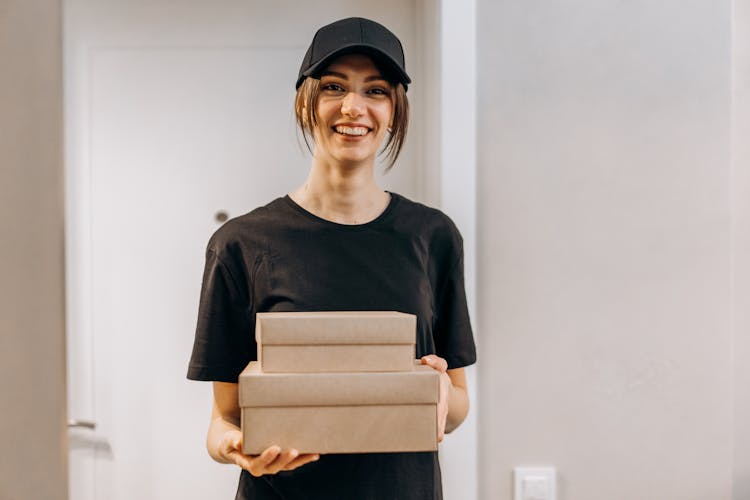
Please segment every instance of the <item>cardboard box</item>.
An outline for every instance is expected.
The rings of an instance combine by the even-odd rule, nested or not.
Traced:
[[[259,363],[252,361],[239,377],[239,396],[244,453],[256,455],[273,445],[296,449],[303,453],[340,453],[433,451],[437,449],[437,405],[439,394],[439,376],[437,371],[425,365],[416,365],[411,371],[370,373],[266,373],[261,371]]]
[[[348,312],[314,312],[258,313],[256,317],[256,341],[258,345],[258,358],[265,373],[366,372],[401,371],[412,370],[415,356],[416,326],[416,315],[386,311]]]

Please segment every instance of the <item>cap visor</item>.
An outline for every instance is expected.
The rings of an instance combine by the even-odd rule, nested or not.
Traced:
[[[381,66],[388,74],[382,76],[387,78],[392,75],[399,82],[403,84],[405,88],[412,82],[409,76],[404,72],[396,61],[377,47],[367,44],[357,43],[344,46],[329,54],[306,70],[299,79],[296,86],[298,87],[307,76],[318,78],[328,65],[336,58],[346,54],[359,53],[372,57],[377,65]]]

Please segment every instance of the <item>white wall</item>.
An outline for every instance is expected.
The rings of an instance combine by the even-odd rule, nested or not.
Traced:
[[[510,468],[519,464],[554,464],[561,471],[561,500],[616,499],[720,500],[730,497],[730,473],[734,470],[735,500],[750,498],[750,376],[748,326],[750,303],[750,173],[750,67],[750,7],[747,0],[735,0],[732,24],[729,2],[534,0],[506,2],[478,1],[479,101],[479,308],[482,447],[480,469],[483,498],[510,499]],[[46,282],[48,297],[3,285],[2,350],[3,378],[28,382],[3,393],[3,415],[0,428],[7,452],[1,455],[0,498],[63,497],[65,491],[62,338],[61,178],[59,168],[59,2],[36,2],[1,9],[2,62],[15,64],[0,93],[8,124],[0,138],[3,154],[3,233],[18,245],[4,246],[1,259],[12,273],[32,273],[15,283]],[[12,445],[30,425],[42,448]],[[43,381],[59,388],[39,398],[30,395]],[[44,256],[21,252],[28,247],[45,248]],[[730,69],[730,24],[734,31],[733,65]],[[44,314],[25,314],[23,303]],[[21,372],[35,366],[48,371]]]
[[[750,338],[748,334],[750,327],[750,140],[750,54],[750,0],[734,0],[733,23],[733,96],[732,107],[733,119],[732,148],[733,178],[733,235],[734,319],[735,412],[734,461],[734,500],[745,500],[750,498],[750,362]]]
[[[729,1],[520,0],[499,2],[485,0],[478,3],[479,147],[478,298],[482,350],[480,354],[481,499],[510,499],[511,467],[518,465],[553,465],[559,469],[560,500],[723,500],[731,498],[733,434],[733,372],[732,368],[730,99],[731,95],[731,5]]]
[[[56,0],[26,0],[22,2],[0,2],[0,147],[0,500],[65,499],[67,495],[65,396],[63,224],[62,122],[62,53],[60,45],[60,2]]]

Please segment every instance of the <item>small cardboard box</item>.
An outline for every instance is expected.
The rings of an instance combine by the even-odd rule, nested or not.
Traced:
[[[256,340],[258,347],[258,359],[265,373],[368,372],[401,371],[412,370],[415,356],[416,326],[416,315],[387,311],[348,312],[289,312],[257,313],[256,318]]]
[[[256,455],[273,445],[296,449],[302,453],[342,453],[432,451],[437,450],[437,405],[439,394],[439,373],[427,365],[417,365],[411,371],[372,373],[263,373],[258,362],[251,362],[239,377],[239,396],[244,453]]]

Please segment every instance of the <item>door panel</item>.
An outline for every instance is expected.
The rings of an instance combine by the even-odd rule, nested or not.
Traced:
[[[288,192],[304,180],[311,160],[296,136],[292,107],[297,67],[315,27],[338,17],[363,14],[395,27],[408,48],[415,36],[414,4],[392,0],[359,8],[354,4],[278,2],[272,7],[261,2],[189,2],[72,1],[65,3],[67,220],[69,417],[96,421],[96,430],[72,429],[70,444],[70,500],[120,500],[234,498],[239,469],[212,462],[203,445],[211,410],[211,384],[188,381],[185,377],[194,332],[205,247],[210,234],[219,226],[214,216],[221,210],[235,217]],[[396,169],[383,180],[387,188],[418,199],[415,145],[421,142],[413,133]]]
[[[92,56],[92,211],[93,279],[95,406],[100,433],[108,438],[111,454],[96,462],[97,498],[190,498],[204,485],[203,474],[185,474],[185,469],[199,471],[210,461],[205,453],[194,453],[207,428],[210,405],[210,385],[185,380],[187,357],[191,350],[205,245],[211,233],[219,226],[214,217],[219,209],[234,217],[246,212],[304,180],[306,162],[295,143],[293,121],[288,109],[293,96],[291,86],[259,85],[256,68],[263,68],[263,81],[292,81],[299,49],[131,49],[97,50]],[[226,499],[236,485],[230,477],[217,477],[217,485],[209,485],[212,493],[223,487]],[[236,476],[236,471],[224,466],[215,472],[221,476]],[[201,398],[196,411],[196,394]],[[179,456],[180,467],[173,466]]]

